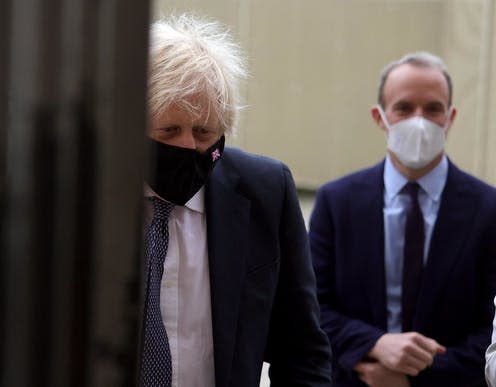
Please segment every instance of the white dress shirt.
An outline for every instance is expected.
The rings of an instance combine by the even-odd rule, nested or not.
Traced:
[[[161,284],[161,293],[160,298],[162,317],[166,327],[172,358],[172,387],[214,387],[215,382],[209,272],[207,246],[206,217],[204,209],[204,188],[202,188],[183,206],[175,206],[169,219],[169,241],[167,254],[164,264],[164,273]],[[145,187],[145,196],[157,196],[150,188]],[[151,219],[153,207],[148,205],[146,218]]]
[[[489,346],[486,351],[485,357],[486,361],[485,371],[485,375],[488,386],[492,387],[496,387],[496,314],[493,320],[493,328],[491,344]],[[496,296],[494,299],[494,303],[496,306]]]

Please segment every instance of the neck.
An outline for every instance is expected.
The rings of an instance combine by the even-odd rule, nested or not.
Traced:
[[[435,168],[441,161],[445,152],[442,152],[437,156],[430,162],[426,166],[419,169],[412,169],[407,167],[403,165],[394,153],[390,151],[388,151],[392,163],[397,170],[409,181],[415,181],[427,174]]]

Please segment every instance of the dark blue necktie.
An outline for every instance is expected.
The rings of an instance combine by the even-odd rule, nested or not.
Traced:
[[[141,362],[140,387],[171,387],[172,371],[171,357],[167,333],[161,316],[160,305],[160,286],[163,273],[163,266],[168,247],[168,220],[174,205],[153,197],[154,215],[146,235],[145,244],[145,256],[148,262],[148,279],[145,308],[143,350]]]
[[[410,182],[405,185],[405,191],[409,194],[410,200],[410,204],[407,210],[405,229],[405,237],[403,267],[402,294],[402,332],[411,331],[420,287],[422,279],[423,264],[424,246],[425,237],[424,232],[424,221],[421,209],[418,200],[418,193],[420,186],[415,182]]]

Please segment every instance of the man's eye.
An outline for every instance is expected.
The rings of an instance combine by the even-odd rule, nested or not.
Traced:
[[[179,130],[179,127],[177,126],[171,126],[167,127],[161,128],[161,131],[168,133],[174,132]]]
[[[406,105],[401,105],[399,106],[395,109],[395,110],[402,113],[407,113],[411,111],[412,110],[410,106]]]
[[[430,106],[426,109],[427,113],[434,114],[444,113],[445,111],[444,106]]]
[[[214,137],[216,135],[216,131],[205,127],[194,127],[193,130],[196,136],[197,136],[203,139],[208,138]]]

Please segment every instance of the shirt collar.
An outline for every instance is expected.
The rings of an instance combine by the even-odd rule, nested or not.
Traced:
[[[443,155],[441,162],[431,171],[427,174],[421,177],[417,182],[421,187],[433,201],[439,201],[447,179],[448,169],[448,163],[446,155]],[[384,180],[385,192],[388,198],[391,199],[397,195],[408,181],[394,166],[388,154],[386,158],[384,170]]]
[[[204,202],[204,194],[205,188],[203,185],[187,203],[183,206],[189,209],[200,213],[204,213],[205,209]],[[146,182],[144,188],[144,197],[157,197],[161,199],[161,200],[165,200],[156,193],[153,190]]]

